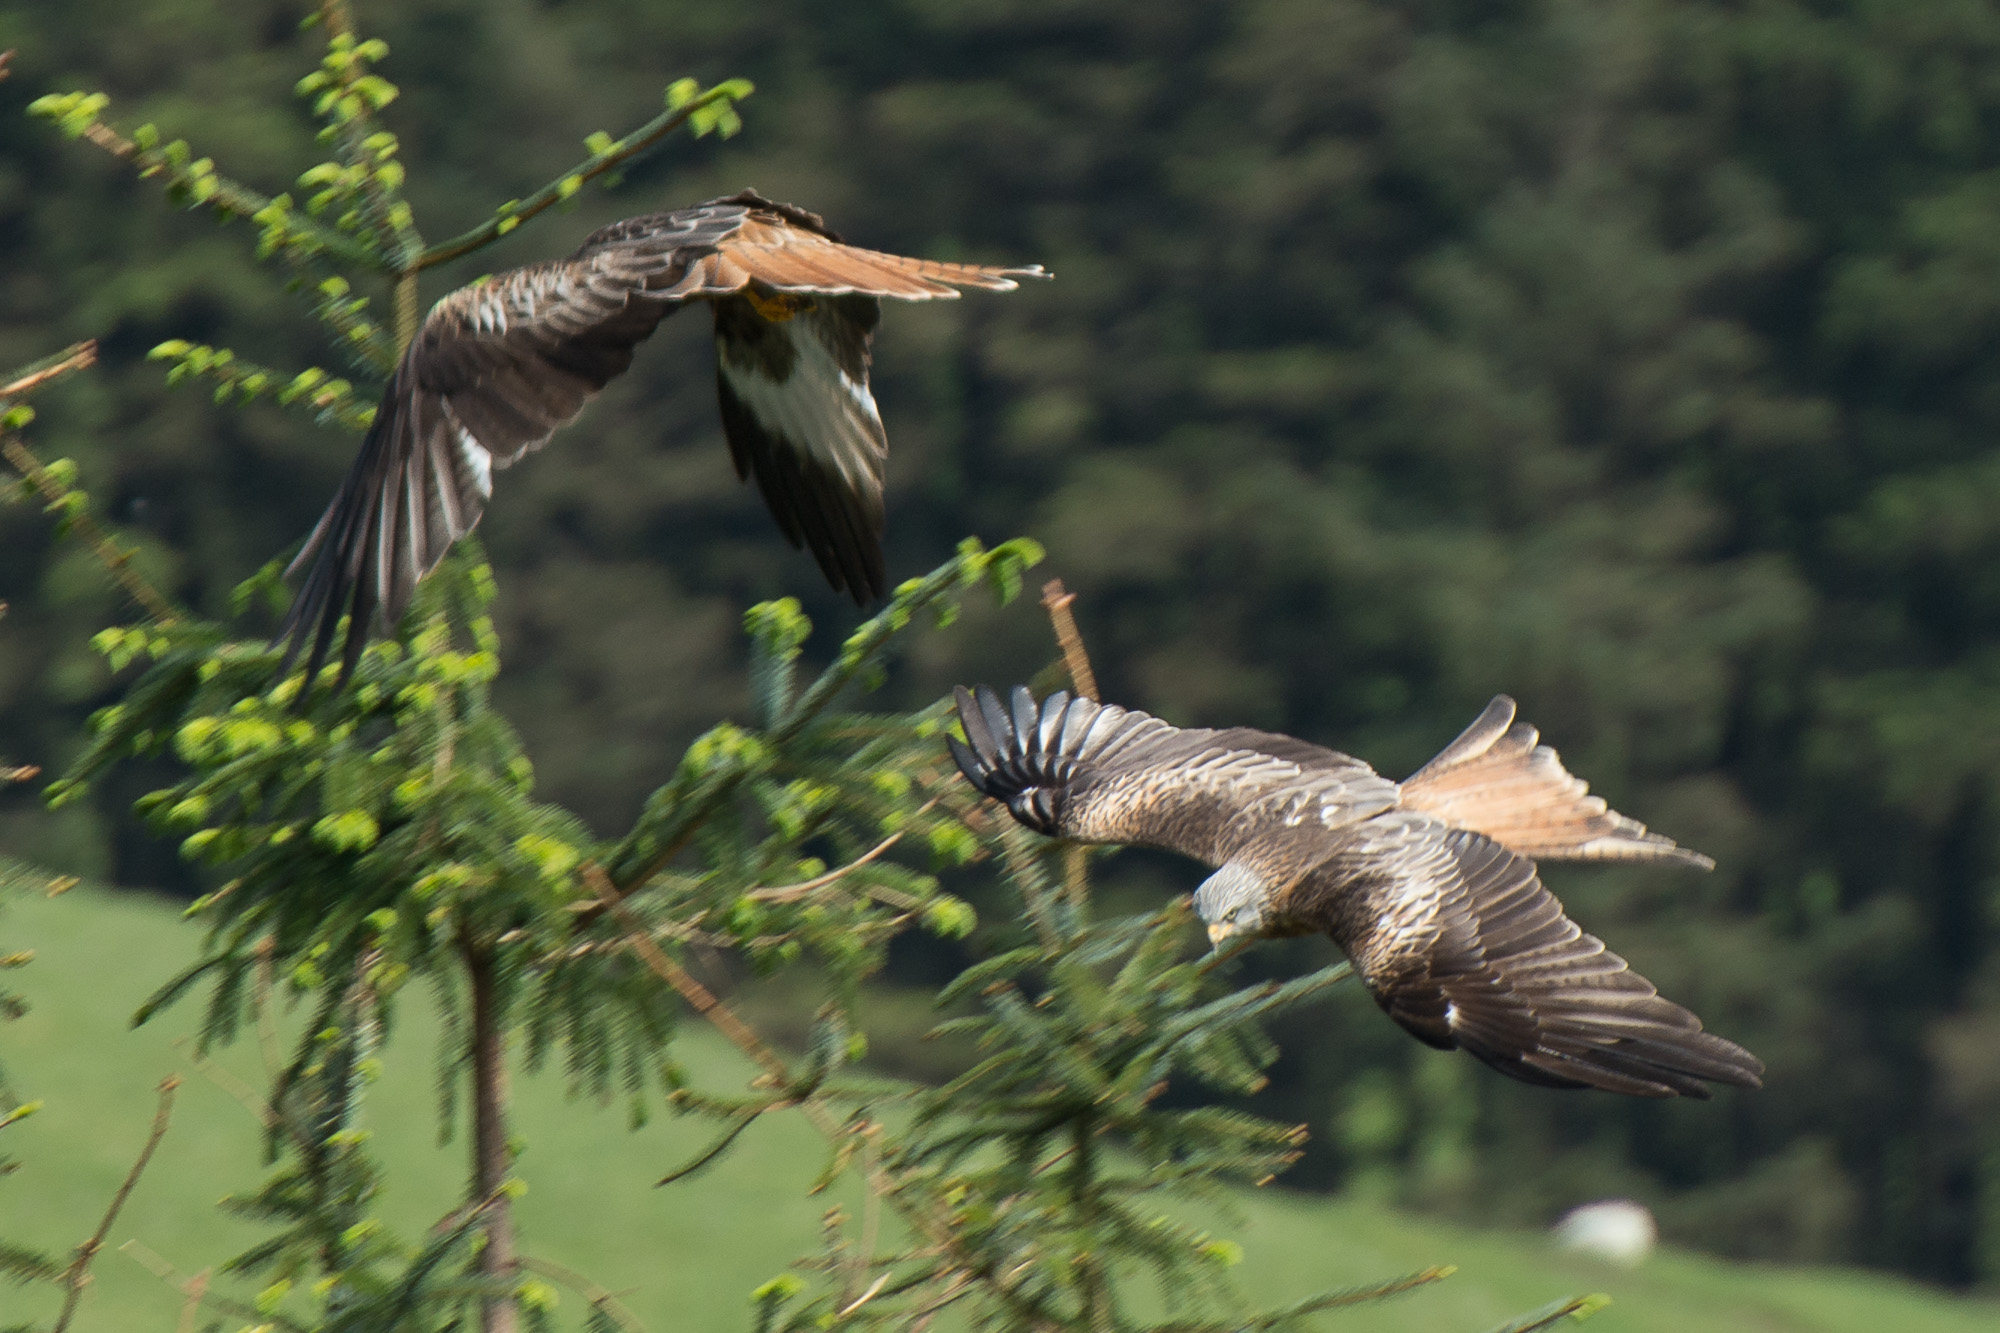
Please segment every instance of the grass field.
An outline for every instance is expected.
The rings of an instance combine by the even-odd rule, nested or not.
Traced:
[[[15,901],[0,916],[0,948],[34,948],[36,961],[13,976],[36,1008],[21,1022],[0,1026],[0,1062],[22,1095],[46,1102],[47,1111],[8,1131],[3,1144],[23,1168],[0,1184],[0,1236],[62,1250],[88,1235],[144,1138],[157,1082],[171,1072],[184,1077],[171,1133],[111,1235],[77,1328],[85,1333],[168,1333],[179,1318],[180,1296],[118,1247],[133,1242],[190,1274],[258,1236],[213,1207],[219,1196],[255,1181],[257,1128],[249,1112],[214,1080],[193,1071],[183,1043],[199,1007],[192,1003],[135,1032],[126,1023],[138,1000],[194,953],[196,934],[167,906],[146,898],[80,890],[57,900]],[[1668,1251],[1632,1274],[1555,1253],[1538,1234],[1462,1230],[1361,1206],[1269,1190],[1242,1199],[1244,1226],[1216,1225],[1244,1245],[1243,1283],[1275,1300],[1449,1262],[1460,1270],[1446,1282],[1390,1303],[1321,1318],[1323,1327],[1355,1333],[1480,1333],[1509,1316],[1573,1291],[1605,1290],[1616,1303],[1589,1323],[1604,1333],[1660,1333],[1696,1329],[1751,1333],[1989,1333],[2000,1328],[2000,1305],[1948,1298],[1908,1283],[1850,1270],[1754,1267]],[[663,1120],[629,1134],[621,1109],[565,1100],[559,1077],[521,1080],[516,1131],[526,1142],[523,1232],[528,1251],[579,1269],[620,1293],[654,1332],[746,1328],[747,1292],[813,1246],[826,1199],[802,1193],[820,1160],[816,1137],[793,1116],[757,1125],[726,1160],[687,1183],[656,1191],[650,1183],[704,1141],[704,1125]],[[445,1211],[459,1173],[462,1144],[436,1145],[429,1034],[413,1017],[392,1050],[391,1071],[373,1094],[368,1115],[395,1182],[386,1211],[411,1234]],[[745,1070],[708,1033],[690,1030],[687,1061],[710,1086],[740,1086]],[[0,1323],[48,1317],[55,1303],[0,1286]],[[224,1062],[254,1082],[259,1059],[246,1046]]]

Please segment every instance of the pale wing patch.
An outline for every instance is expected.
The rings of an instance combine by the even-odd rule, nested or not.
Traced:
[[[744,365],[731,355],[726,344],[718,348],[720,372],[733,393],[769,435],[839,476],[843,484],[856,492],[881,490],[887,449],[885,430],[868,386],[846,373],[807,319],[797,319],[778,326],[795,354],[788,375],[776,381],[755,365]]]
[[[494,453],[485,447],[457,418],[447,399],[440,403],[457,447],[457,453],[471,479],[476,495],[483,500],[492,497],[492,478],[495,467]],[[468,524],[454,532],[454,540],[470,528]]]

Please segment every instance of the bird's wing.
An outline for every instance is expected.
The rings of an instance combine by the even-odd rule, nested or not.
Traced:
[[[478,520],[492,491],[492,474],[543,444],[631,361],[634,348],[680,300],[659,290],[682,283],[693,260],[706,256],[748,216],[746,208],[703,206],[607,227],[566,260],[526,266],[454,291],[432,308],[380,400],[374,422],[344,483],[288,572],[305,571],[304,581],[279,633],[289,665],[310,641],[309,675],[326,659],[342,615],[352,616],[343,651],[343,675],[352,672],[378,610],[385,625],[400,619],[416,584]]]
[[[1249,730],[1178,729],[1147,714],[1055,692],[1038,705],[1025,687],[1017,687],[1008,701],[982,686],[955,696],[968,744],[950,743],[959,767],[976,788],[1006,803],[1017,819],[1040,832],[1079,840],[1162,847],[1217,865],[1232,859],[1252,868],[1269,884],[1290,884],[1322,854],[1327,832],[1395,806],[1396,787],[1356,759],[1288,738]]]
[[[1504,695],[1495,697],[1477,720],[1423,768],[1401,783],[1404,806],[1428,813],[1448,824],[1478,832],[1529,858],[1589,861],[1670,861],[1711,870],[1715,862],[1609,808],[1604,800],[1588,795],[1588,784],[1567,772],[1554,749],[1540,743],[1537,728],[1516,719],[1516,702]]]
[[[279,633],[288,667],[305,648],[311,671],[325,661],[343,616],[350,616],[342,672],[351,674],[378,611],[384,624],[399,619],[416,584],[477,521],[491,493],[492,473],[544,443],[631,361],[633,349],[670,312],[691,298],[764,309],[800,373],[775,388],[735,378],[738,408],[728,430],[739,468],[755,471],[788,538],[810,544],[833,582],[863,595],[881,592],[881,427],[867,384],[867,343],[874,300],[954,298],[964,286],[1006,291],[1020,277],[1046,277],[1039,268],[1003,269],[897,257],[846,246],[813,214],[747,192],[694,207],[627,219],[598,230],[568,259],[517,269],[449,294],[430,312],[382,397],[372,428],[345,482],[291,567],[306,577]],[[732,412],[726,371],[723,410]]]
[[[888,590],[882,546],[887,437],[869,385],[870,347],[882,299],[923,300],[957,298],[961,286],[1011,291],[1019,278],[1045,276],[1038,267],[1006,269],[907,258],[851,247],[793,217],[760,210],[688,272],[689,283],[703,270],[711,292],[734,280],[738,293],[714,299],[719,400],[724,428],[739,477],[753,477],[786,539],[811,551],[831,585],[865,604]]]
[[[1398,811],[1342,832],[1338,847],[1277,905],[1290,921],[1324,929],[1347,951],[1379,1004],[1402,1026],[1432,1046],[1463,1049],[1511,1077],[1547,1086],[1594,1087],[1639,1096],[1708,1096],[1708,1081],[1759,1087],[1763,1066],[1751,1053],[1704,1030],[1696,1015],[1666,999],[1598,939],[1580,930],[1539,880],[1533,863],[1483,835],[1410,811]]]

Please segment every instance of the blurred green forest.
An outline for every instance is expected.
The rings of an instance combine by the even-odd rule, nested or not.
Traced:
[[[1594,872],[1550,876],[1585,926],[1771,1066],[1765,1091],[1699,1106],[1554,1096],[1417,1049],[1362,998],[1277,1034],[1287,1053],[1258,1109],[1311,1124],[1315,1147],[1289,1179],[1486,1221],[1542,1223],[1567,1204],[1621,1192],[1655,1204],[1670,1238],[1740,1256],[1865,1262],[1955,1283],[2000,1283],[2000,810],[2000,168],[2000,5],[1969,0],[989,0],[361,1],[362,24],[387,40],[413,200],[435,236],[469,225],[577,160],[584,135],[636,124],[671,77],[756,80],[740,139],[671,142],[610,194],[590,193],[478,259],[488,268],[561,253],[601,220],[754,187],[821,211],[853,241],[908,253],[1048,264],[1058,280],[1012,296],[887,312],[875,380],[891,436],[891,576],[935,565],[962,534],[1037,536],[1071,590],[1107,696],[1180,721],[1284,728],[1407,773],[1504,689],[1615,806],[1717,857],[1714,875]],[[165,386],[145,351],[169,336],[229,345],[278,368],[334,360],[277,282],[242,262],[255,238],[170,209],[117,163],[20,114],[40,92],[104,87],[124,123],[148,118],[257,186],[282,190],[317,155],[291,85],[317,58],[294,3],[16,0],[0,16],[16,74],[0,88],[0,365],[98,336],[106,364],[41,400],[37,448],[80,461],[83,482],[184,598],[221,614],[231,585],[307,531],[349,462],[353,439]],[[672,319],[585,420],[502,481],[485,525],[508,664],[496,693],[535,755],[545,790],[608,829],[629,816],[693,733],[741,705],[736,619],[749,600],[792,592],[823,625],[852,621],[732,476],[714,411],[707,320]],[[60,766],[90,710],[116,695],[86,639],[120,611],[94,568],[24,507],[0,512],[0,754]],[[54,817],[20,794],[0,803],[0,846],[73,871],[186,890],[194,875],[127,817],[139,780]],[[1027,605],[929,640],[891,689],[912,702],[959,681],[1012,682],[1048,662],[1047,627]],[[1127,855],[1105,865],[1118,892],[1190,889],[1190,866]],[[957,963],[932,942],[899,953],[894,975],[926,982]],[[1328,945],[1267,946],[1247,966],[1291,972]],[[484,270],[459,265],[425,299]]]

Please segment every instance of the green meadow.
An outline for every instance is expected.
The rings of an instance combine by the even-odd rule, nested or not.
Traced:
[[[173,1331],[183,1298],[151,1269],[167,1264],[184,1278],[253,1241],[261,1233],[215,1207],[220,1197],[257,1179],[258,1123],[242,1099],[263,1076],[256,1039],[246,1038],[208,1069],[197,1069],[189,1042],[200,1006],[193,1001],[134,1031],[128,1018],[141,998],[193,955],[199,936],[169,905],[141,896],[81,889],[58,899],[14,900],[0,917],[0,944],[37,955],[15,978],[34,1007],[24,1020],[0,1027],[0,1061],[18,1092],[46,1108],[7,1133],[3,1144],[22,1169],[0,1183],[0,1236],[61,1250],[89,1235],[144,1139],[161,1078],[182,1077],[170,1133],[111,1234],[76,1328],[84,1333]],[[1766,1333],[1987,1333],[2000,1326],[2000,1304],[1948,1297],[1903,1281],[1857,1270],[1748,1266],[1667,1249],[1633,1273],[1557,1253],[1536,1233],[1464,1230],[1345,1201],[1267,1190],[1243,1196],[1237,1217],[1215,1217],[1213,1228],[1243,1245],[1240,1281],[1273,1301],[1449,1263],[1458,1271],[1446,1281],[1384,1304],[1321,1318],[1323,1327],[1365,1333],[1480,1333],[1510,1316],[1574,1291],[1605,1291],[1616,1303],[1590,1323],[1605,1333],[1706,1329]],[[705,1144],[707,1125],[663,1116],[631,1132],[623,1108],[567,1099],[559,1072],[519,1080],[516,1132],[528,1147],[519,1169],[529,1183],[522,1221],[527,1252],[582,1271],[620,1295],[652,1330],[746,1328],[749,1291],[813,1247],[823,1211],[854,1199],[804,1193],[821,1160],[816,1137],[797,1117],[774,1117],[754,1127],[722,1162],[684,1183],[656,1190],[652,1182]],[[384,1211],[410,1235],[443,1213],[457,1181],[462,1145],[437,1143],[431,1033],[417,1003],[403,1012],[387,1074],[373,1091],[367,1116],[392,1177]],[[707,1031],[689,1027],[684,1045],[688,1068],[709,1087],[740,1087],[748,1070]],[[55,1302],[0,1287],[0,1319],[47,1319]]]

